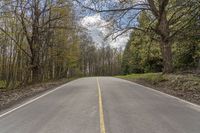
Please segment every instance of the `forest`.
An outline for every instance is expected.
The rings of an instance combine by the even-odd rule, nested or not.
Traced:
[[[77,19],[73,8],[73,4],[71,1],[53,0],[1,0],[0,3],[0,88],[14,88],[29,84],[47,81],[51,81],[65,78],[100,75],[111,75],[118,74],[122,68],[120,66],[122,58],[122,53],[119,49],[113,48],[108,45],[96,46],[90,37],[87,35],[87,31],[80,26],[76,20]]]
[[[139,73],[156,72],[171,73],[179,71],[186,71],[199,72],[200,66],[200,3],[198,0],[139,0],[102,1],[95,1],[63,0],[0,0],[0,88],[14,88],[29,84],[66,78],[88,76],[109,76],[122,74]],[[130,38],[124,49],[115,48],[106,43],[99,46],[95,45],[94,41],[88,34],[87,30],[80,26],[76,12],[76,8],[74,8],[74,3],[82,8],[93,13],[98,13],[102,14],[105,20],[109,22],[110,36],[112,35],[116,38],[125,33],[130,32]],[[91,3],[86,5],[85,3]]]

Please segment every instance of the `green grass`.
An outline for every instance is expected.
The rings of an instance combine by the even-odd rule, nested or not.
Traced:
[[[143,80],[151,82],[153,84],[155,84],[159,82],[166,81],[167,79],[167,77],[161,73],[146,73],[142,74],[136,74],[124,75],[116,76],[117,78],[121,78],[129,80]]]

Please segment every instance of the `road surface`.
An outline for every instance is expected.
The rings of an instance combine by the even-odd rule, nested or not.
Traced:
[[[90,78],[81,78],[68,83],[54,90],[23,103],[6,111],[0,113],[0,133],[200,133],[200,107],[184,101],[150,89],[146,87],[124,80],[110,77],[92,77]]]

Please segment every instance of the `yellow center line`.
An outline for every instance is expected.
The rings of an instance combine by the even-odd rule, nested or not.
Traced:
[[[98,90],[99,102],[99,106],[100,120],[100,133],[106,133],[104,119],[103,107],[102,98],[100,86],[98,78],[97,79],[97,84]]]

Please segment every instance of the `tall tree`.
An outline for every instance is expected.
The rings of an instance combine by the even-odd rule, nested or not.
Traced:
[[[128,31],[133,29],[138,30],[145,32],[150,32],[156,34],[151,38],[159,42],[162,55],[164,68],[163,71],[165,73],[170,73],[173,71],[172,60],[172,44],[175,38],[183,32],[191,23],[191,21],[195,19],[198,13],[198,7],[200,3],[196,0],[193,1],[189,0],[185,0],[181,2],[174,0],[152,0],[138,1],[128,0],[120,1],[122,0],[116,1],[100,1],[96,2],[92,0],[90,0],[91,4],[86,3],[85,5],[86,1],[80,1],[76,0],[81,6],[90,10],[97,12],[102,13],[103,16],[107,16],[107,20],[112,22],[115,24],[112,24],[114,31],[114,33],[118,32],[116,37]],[[151,21],[148,26],[140,28],[138,27],[136,19],[141,12],[146,12]]]

